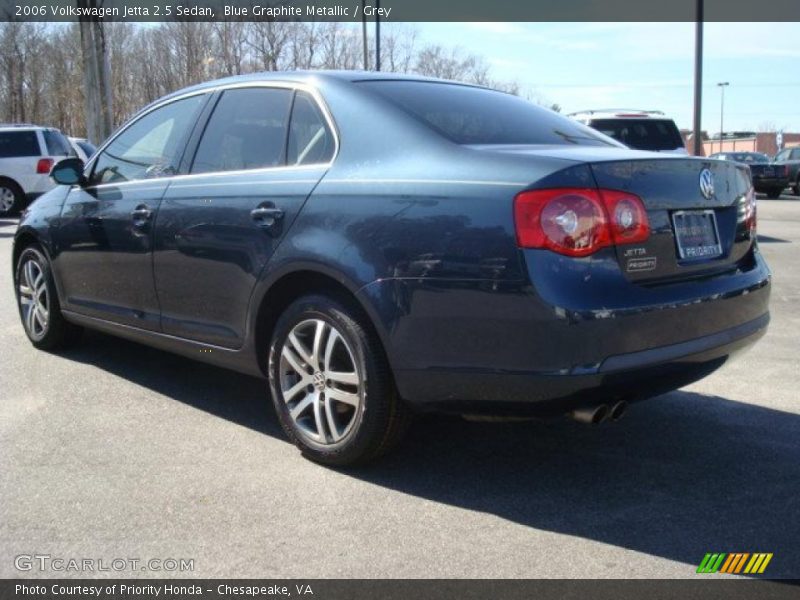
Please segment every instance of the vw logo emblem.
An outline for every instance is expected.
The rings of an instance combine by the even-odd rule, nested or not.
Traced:
[[[705,168],[700,172],[699,184],[700,190],[702,194],[706,199],[710,199],[714,194],[714,177],[712,173],[709,169]]]

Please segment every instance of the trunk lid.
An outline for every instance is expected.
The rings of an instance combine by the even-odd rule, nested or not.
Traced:
[[[689,278],[732,269],[747,257],[753,241],[745,220],[748,194],[751,184],[748,167],[727,161],[704,160],[693,158],[654,158],[650,159],[596,161],[589,163],[598,187],[629,192],[641,198],[647,211],[651,232],[646,242],[617,246],[615,250],[622,270],[629,280],[640,281]],[[701,185],[701,176],[705,176],[705,185]]]

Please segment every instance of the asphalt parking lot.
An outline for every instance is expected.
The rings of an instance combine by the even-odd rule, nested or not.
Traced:
[[[194,571],[182,573],[125,570],[100,576],[290,577],[692,577],[705,552],[774,552],[767,575],[800,578],[800,199],[788,195],[777,201],[759,199],[760,245],[774,272],[771,330],[753,350],[698,384],[633,407],[621,422],[592,428],[567,420],[506,424],[469,423],[456,418],[428,417],[418,420],[398,452],[368,469],[338,472],[306,462],[282,436],[263,382],[107,336],[89,333],[79,347],[58,355],[38,352],[29,344],[18,321],[9,268],[15,221],[0,221],[0,577],[82,575],[78,573],[15,569],[15,556],[37,554],[80,559],[194,559]]]

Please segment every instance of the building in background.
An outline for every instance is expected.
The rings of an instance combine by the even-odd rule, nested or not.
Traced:
[[[732,135],[726,134],[723,140],[719,140],[719,134],[709,137],[706,131],[702,131],[703,143],[703,156],[708,156],[717,152],[761,152],[773,157],[779,150],[777,143],[777,132],[739,132]],[[800,133],[790,133],[784,132],[782,148],[800,146]],[[681,129],[681,134],[688,152],[693,155],[692,130]]]

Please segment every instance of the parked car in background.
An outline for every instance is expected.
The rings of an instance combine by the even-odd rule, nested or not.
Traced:
[[[54,183],[49,176],[52,166],[59,160],[75,154],[67,138],[58,129],[29,125],[0,125],[0,216],[11,215],[18,211],[35,198],[54,187]]]
[[[87,140],[83,138],[67,137],[77,157],[86,162],[96,151],[96,147]]]
[[[381,72],[258,73],[197,85],[158,100],[133,117],[85,165],[76,157],[59,162],[51,174],[62,185],[35,203],[21,220],[14,239],[15,291],[24,332],[36,348],[53,349],[76,340],[82,326],[97,329],[269,380],[273,404],[285,433],[306,456],[326,464],[345,465],[376,458],[399,441],[413,408],[473,415],[565,415],[587,423],[619,419],[629,402],[658,395],[705,377],[766,332],[771,275],[757,244],[755,200],[747,167],[737,163],[633,151],[590,128],[513,95],[471,85]]]
[[[790,185],[794,194],[800,196],[800,146],[796,147],[786,148],[776,154],[774,161],[777,165],[786,165],[788,169],[789,186]]]
[[[605,134],[634,149],[662,152],[683,155],[688,155],[680,133],[674,121],[666,117],[663,112],[628,109],[602,109],[583,111],[569,114],[568,116]]]
[[[764,193],[770,198],[775,199],[779,197],[783,191],[789,184],[789,167],[784,163],[779,164],[773,163],[771,159],[767,154],[756,152],[719,152],[711,155],[707,158],[722,160],[728,160],[748,165],[750,169],[754,189],[760,193]]]

